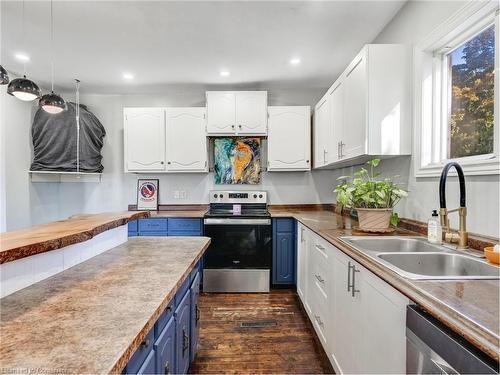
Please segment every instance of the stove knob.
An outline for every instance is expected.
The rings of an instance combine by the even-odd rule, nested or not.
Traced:
[[[214,198],[217,198],[217,194],[214,194]]]
[[[220,193],[219,198],[223,198],[223,195],[221,194]]]
[[[255,194],[254,193],[253,198],[257,198],[257,194]]]
[[[263,195],[261,194],[260,193],[259,198],[263,198]]]

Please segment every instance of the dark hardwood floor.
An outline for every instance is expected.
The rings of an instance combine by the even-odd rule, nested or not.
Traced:
[[[259,373],[274,374],[295,373],[308,374],[333,373],[333,370],[325,354],[316,338],[312,327],[301,307],[295,290],[274,290],[268,294],[201,294],[199,305],[201,312],[199,350],[196,358],[190,368],[190,373],[254,374]],[[276,321],[277,325],[257,328],[241,328],[241,322],[264,322]]]

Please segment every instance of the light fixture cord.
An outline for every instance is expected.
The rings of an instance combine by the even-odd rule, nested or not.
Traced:
[[[25,2],[26,1],[22,0],[22,48],[25,49],[26,49],[25,40]],[[24,58],[23,63],[23,75],[26,76],[26,61]]]
[[[51,30],[50,28],[51,34],[51,60],[52,58],[51,65],[51,91],[54,92],[54,43],[53,22],[53,0],[51,0],[50,3],[50,14]]]
[[[76,109],[75,111],[76,115],[77,137],[77,146],[76,144],[77,152],[77,158],[76,156],[77,162],[77,173],[81,172],[80,171],[80,157],[79,153],[80,153],[79,149],[80,149],[79,145],[80,141],[80,98],[79,94],[80,82],[78,79],[75,79],[76,87]]]

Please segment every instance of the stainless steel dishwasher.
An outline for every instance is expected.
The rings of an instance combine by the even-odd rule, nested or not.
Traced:
[[[500,364],[480,351],[471,344],[425,312],[417,306],[408,306],[407,311],[407,374],[498,374]]]

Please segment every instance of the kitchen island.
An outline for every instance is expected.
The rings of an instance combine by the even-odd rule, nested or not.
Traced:
[[[210,243],[210,239],[205,237],[131,237],[127,242],[42,281],[14,293],[0,300],[0,335],[2,343],[0,349],[0,367],[2,371],[12,373],[31,372],[42,373],[120,373],[134,353],[154,326],[157,320],[192,273]]]

